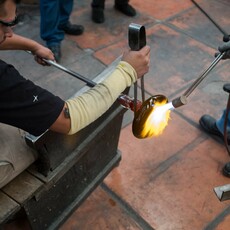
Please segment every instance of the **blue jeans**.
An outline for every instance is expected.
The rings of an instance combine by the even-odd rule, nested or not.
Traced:
[[[224,125],[226,110],[224,110],[222,115],[220,119],[215,121],[217,122],[216,123],[217,127],[222,134],[224,133]],[[227,127],[228,133],[230,130],[230,111],[228,115]]]
[[[60,44],[61,42],[64,38],[64,31],[59,29],[59,26],[62,25],[66,24],[69,20],[69,18],[73,8],[73,0],[40,0],[40,12],[41,16],[40,29],[40,35],[43,40],[46,41],[47,46],[50,46]]]

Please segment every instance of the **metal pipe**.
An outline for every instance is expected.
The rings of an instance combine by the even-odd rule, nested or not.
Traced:
[[[174,108],[177,108],[183,105],[186,105],[187,103],[187,99],[188,97],[197,87],[211,71],[218,63],[222,58],[225,54],[226,53],[221,53],[217,55],[217,56],[208,68],[201,73],[200,75],[192,84],[184,93],[183,95],[176,98],[172,100],[172,104]]]
[[[218,63],[222,58],[224,56],[225,52],[223,53],[219,53],[218,55],[207,69],[202,72],[201,74],[194,82],[187,90],[183,95],[186,97],[188,97],[201,82],[210,72]]]
[[[207,69],[203,71],[200,75],[192,84],[185,92],[182,96],[180,96],[172,100],[172,104],[174,108],[177,108],[183,105],[187,104],[187,98],[197,87],[202,81],[210,72],[218,63],[222,58],[225,54],[225,53],[226,52],[218,54],[218,55]]]
[[[67,73],[84,82],[90,87],[94,87],[97,83],[81,75],[80,74],[73,71],[51,60],[43,59],[43,61],[44,61],[48,64],[53,66]]]
[[[179,97],[172,100],[172,106],[175,108],[177,108],[183,105],[187,104],[187,98],[186,97],[182,95],[182,96]]]

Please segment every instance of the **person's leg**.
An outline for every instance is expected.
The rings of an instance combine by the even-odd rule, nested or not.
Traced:
[[[61,52],[60,48],[61,42],[64,38],[64,31],[59,29],[58,24],[59,26],[59,18],[60,14],[59,7],[59,0],[40,0],[40,12],[41,16],[40,27],[40,35],[42,39],[46,42],[47,47],[51,49],[51,50],[54,54],[56,60],[58,63],[61,57]]]
[[[224,132],[224,125],[226,113],[226,110],[224,110],[220,119],[216,120],[216,124],[217,128],[221,131],[222,135]],[[230,113],[228,114],[228,118],[227,125],[228,123],[227,128],[228,133],[230,130]]]
[[[81,25],[71,24],[70,21],[70,17],[73,7],[73,0],[60,0],[60,13],[59,28],[65,32],[66,33],[72,35],[80,35],[83,33],[84,29],[85,28]]]
[[[217,128],[224,134],[224,126],[226,113],[226,109],[225,109],[220,119],[217,120],[216,123]],[[230,162],[228,162],[223,168],[223,173],[225,176],[230,177]],[[230,129],[230,113],[228,114],[227,129],[227,133],[229,133]],[[229,137],[228,139],[228,144],[229,142]]]
[[[105,0],[93,0],[91,4],[92,8],[92,20],[97,23],[103,23],[105,21],[104,12]]]
[[[60,15],[60,20],[59,25],[64,25],[68,23],[69,21],[70,16],[72,12],[73,6],[73,0],[61,0],[59,1]]]
[[[40,12],[41,16],[40,29],[40,34],[41,38],[45,41],[48,47],[53,45],[60,44],[61,42],[64,38],[64,32],[58,28],[59,22],[59,17],[60,13],[59,8],[59,1],[55,0],[40,0]]]
[[[132,17],[136,15],[136,10],[129,4],[129,0],[115,0],[115,9],[119,11],[128,16]]]
[[[105,0],[93,0],[91,4],[93,8],[94,7],[99,7],[103,9],[104,9],[105,5]]]

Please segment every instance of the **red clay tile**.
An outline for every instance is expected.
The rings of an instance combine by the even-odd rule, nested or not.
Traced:
[[[104,191],[99,187],[92,194],[68,220],[58,229],[63,230],[78,229],[93,230],[91,229],[98,230],[106,229],[117,230],[129,229],[132,230],[137,230],[141,229],[135,222],[135,221],[130,218],[125,211],[120,208],[118,204]]]
[[[224,146],[218,144],[210,139],[205,140],[200,134],[198,130],[179,118],[173,117],[173,119],[162,136],[146,140],[138,140],[132,137],[130,126],[122,130],[119,148],[122,152],[123,159],[119,166],[105,180],[108,186],[135,208],[146,221],[159,229],[202,229],[217,215],[227,207],[230,202],[220,203],[213,192],[213,188],[218,185],[228,183],[229,180],[220,173],[223,166],[228,159]]]
[[[199,5],[211,18],[221,29],[220,31],[217,26],[196,6],[185,12],[181,14],[169,21],[171,23],[175,26],[181,29],[185,32],[198,39],[203,41],[205,43],[213,46],[217,48],[222,43],[223,39],[223,35],[222,30],[224,30],[228,35],[229,31],[229,22],[228,18],[229,12],[228,8],[223,3],[213,0],[206,1],[202,1]]]
[[[146,82],[145,87],[148,92],[152,94],[156,94],[175,95],[175,93],[183,91],[192,81],[198,77],[198,76],[210,62],[214,59],[213,54],[214,56],[215,51],[199,42],[194,40],[183,34],[175,31],[170,28],[161,25],[157,25],[152,27],[148,29],[148,42],[151,47],[151,52],[152,58],[150,68],[150,72],[145,76]]]
[[[221,221],[217,226],[215,229],[216,230],[225,230],[229,229],[230,217],[229,215],[228,215],[224,217],[222,221],[221,219]]]
[[[128,17],[115,10],[113,7],[114,3],[113,1],[106,1],[106,6],[104,11],[105,17],[105,22],[102,24],[97,24],[91,21],[91,7],[89,2],[89,8],[79,13],[77,11],[72,13],[71,17],[73,21],[82,21],[85,27],[84,35],[78,36],[69,36],[69,40],[70,39],[74,41],[83,49],[91,49],[95,50],[102,49],[121,41],[125,39],[128,41],[127,37],[128,33],[128,28],[129,24],[134,22],[139,24],[144,25],[148,23],[153,23],[155,20],[143,14],[139,14],[135,17]]]
[[[141,15],[143,13],[149,15],[156,19],[163,20],[164,20],[177,14],[187,9],[192,6],[192,3],[190,1],[178,0],[175,2],[170,0],[158,1],[147,0],[143,1],[133,0],[131,2],[133,6],[134,6]]]

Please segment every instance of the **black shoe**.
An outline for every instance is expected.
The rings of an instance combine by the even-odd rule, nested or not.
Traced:
[[[53,52],[56,62],[59,62],[61,58],[61,48],[59,44],[55,45],[49,46],[47,47]]]
[[[222,138],[223,140],[223,135],[218,129],[216,125],[216,120],[212,117],[209,115],[203,115],[200,119],[199,121],[200,125],[206,132],[210,134],[215,135]]]
[[[230,162],[229,162],[224,166],[223,171],[223,175],[227,176],[225,177],[230,177]]]
[[[136,15],[136,11],[132,6],[127,3],[128,4],[115,4],[115,9],[119,11],[128,16],[133,17]]]
[[[222,140],[220,141],[224,141],[224,136],[219,130],[216,125],[216,120],[212,117],[209,115],[203,115],[200,119],[199,124],[200,122],[200,125],[204,130],[205,131],[210,134],[213,135],[217,136]],[[230,137],[228,132],[228,135],[227,140],[229,146],[230,144]]]
[[[92,20],[96,23],[103,23],[105,21],[104,14],[104,9],[99,7],[92,7]]]
[[[66,34],[73,35],[81,35],[84,31],[84,27],[81,25],[72,24],[69,22],[64,25],[60,25],[59,28],[59,29],[63,30]]]

